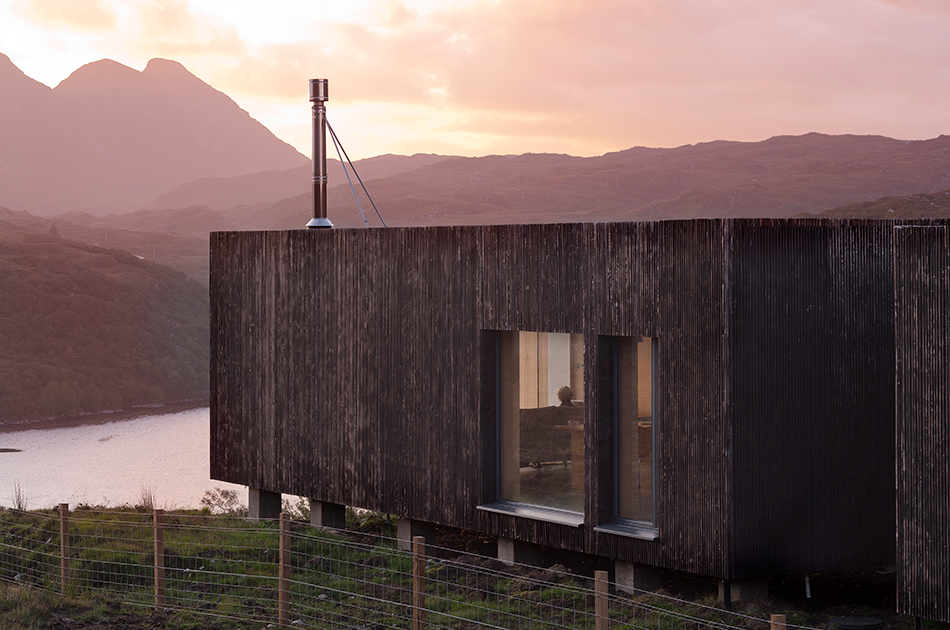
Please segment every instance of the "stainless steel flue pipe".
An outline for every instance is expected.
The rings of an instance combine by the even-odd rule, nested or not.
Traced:
[[[331,228],[332,224],[327,217],[327,178],[326,155],[326,109],[324,104],[328,99],[328,79],[310,79],[309,83],[310,91],[310,100],[312,106],[312,191],[313,217],[305,227],[310,228]]]

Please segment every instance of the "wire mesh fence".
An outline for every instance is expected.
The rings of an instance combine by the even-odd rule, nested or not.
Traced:
[[[414,539],[412,551],[401,550],[397,539],[321,529],[287,519],[256,522],[232,516],[97,509],[23,511],[0,509],[0,579],[32,587],[76,594],[108,592],[129,605],[193,611],[216,616],[304,628],[431,628],[435,629],[518,628],[684,630],[715,629],[775,630],[776,621],[746,616],[691,602],[640,592],[628,593],[607,582],[606,573],[597,572],[594,580],[557,570],[503,563],[499,560],[426,545],[422,539]]]

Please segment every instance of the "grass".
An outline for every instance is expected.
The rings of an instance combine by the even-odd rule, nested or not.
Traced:
[[[14,488],[13,501],[14,509],[21,511],[26,511],[28,502],[26,495],[18,481],[14,480]]]
[[[277,617],[278,526],[274,522],[252,523],[236,517],[212,516],[209,511],[165,513],[163,530],[166,604],[182,625],[188,614],[271,624]],[[335,535],[297,523],[289,537],[292,612],[304,627],[331,627],[353,618],[399,627],[411,616],[412,557],[397,550],[394,541],[360,533],[350,537]],[[106,511],[80,506],[70,516],[70,586],[68,596],[84,602],[99,597],[145,613],[154,603],[154,525],[152,512],[142,507]],[[525,588],[523,580],[497,576],[444,561],[430,562],[426,570],[428,606],[433,620],[438,619],[450,627],[461,627],[464,620],[485,619],[487,599],[491,605],[491,616],[502,619],[532,619],[544,601],[584,601],[584,594],[560,597],[533,587]],[[40,604],[60,589],[58,513],[54,510],[23,512],[0,510],[0,579],[31,586]],[[363,517],[355,524],[371,529],[389,527],[391,519]],[[32,617],[49,619],[53,612],[36,612]],[[16,589],[5,596],[20,597]]]
[[[149,486],[143,484],[140,486],[139,497],[139,501],[138,506],[147,511],[153,511],[156,506],[156,496],[154,490]]]
[[[71,586],[66,596],[60,595],[59,518],[57,510],[0,510],[0,627],[17,629],[50,627],[85,628],[86,621],[109,619],[108,628],[262,628],[277,621],[278,601],[279,526],[273,522],[250,522],[240,517],[212,515],[211,510],[167,512],[164,517],[165,610],[154,610],[154,514],[143,506],[106,510],[81,506],[70,514]],[[341,536],[294,522],[289,535],[291,612],[294,627],[337,627],[349,625],[408,628],[412,614],[412,556],[396,549],[395,540],[358,531]],[[427,557],[425,569],[427,619],[434,627],[475,628],[486,622],[496,627],[581,629],[593,627],[593,596],[589,579],[534,567],[506,567],[490,557],[462,556],[451,560]],[[610,613],[613,628],[647,628],[651,630],[696,630],[703,627],[768,630],[768,624],[714,609],[714,598],[698,599],[699,606],[657,595],[630,596],[611,594]],[[790,623],[809,626],[825,625],[827,618],[753,604],[741,611],[763,619],[776,612],[787,613]],[[388,530],[392,521],[379,515],[353,514],[352,526]]]
[[[152,511],[143,506],[109,511],[81,506],[70,515],[71,585],[66,597],[59,598],[59,519],[55,510],[0,511],[0,581],[19,580],[24,586],[5,586],[4,602],[30,598],[34,605],[17,607],[19,617],[0,618],[3,627],[41,627],[69,609],[73,618],[102,616],[114,619],[154,616],[154,525]],[[163,527],[166,611],[160,619],[163,628],[226,627],[237,621],[265,626],[278,619],[278,525],[273,522],[251,523],[241,518],[211,515],[207,510],[166,512]],[[395,540],[358,533],[344,537],[297,523],[289,536],[291,612],[296,627],[339,627],[354,622],[379,624],[385,627],[407,627],[412,617],[412,556],[395,549]],[[473,628],[487,622],[496,627],[581,629],[593,627],[593,597],[585,579],[536,568],[501,569],[496,560],[474,558],[475,562],[427,558],[425,571],[427,620],[436,627]],[[660,611],[658,605],[619,596],[610,604],[616,627],[632,627],[631,620],[647,621],[651,630],[693,630],[676,611]],[[389,529],[392,520],[363,514],[353,524],[370,529]],[[130,622],[110,627],[138,628]]]

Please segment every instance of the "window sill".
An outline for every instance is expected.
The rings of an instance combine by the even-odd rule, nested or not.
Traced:
[[[644,540],[653,541],[659,539],[659,530],[655,526],[645,523],[623,519],[619,519],[593,528],[595,532],[605,533],[629,537]]]
[[[478,510],[494,513],[503,514],[575,527],[582,527],[584,522],[584,516],[580,513],[505,500],[500,500],[488,504],[476,506]]]

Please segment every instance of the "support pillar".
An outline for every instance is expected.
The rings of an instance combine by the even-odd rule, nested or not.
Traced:
[[[248,487],[248,518],[252,520],[261,520],[278,519],[281,511],[281,494],[278,492],[274,492]]]
[[[731,604],[739,602],[750,602],[756,600],[768,600],[768,588],[766,579],[742,579],[740,580],[720,580],[719,585],[719,602],[724,604],[728,608]]]
[[[424,537],[426,545],[433,545],[435,541],[436,533],[435,525],[428,522],[402,518],[397,518],[397,545],[400,550],[410,552],[412,551],[413,538],[419,536]]]
[[[497,558],[504,563],[510,565],[517,563],[538,566],[541,564],[540,549],[539,545],[500,536],[497,539]]]
[[[346,507],[345,505],[309,499],[310,511],[310,524],[315,527],[324,528],[341,529],[345,529]]]
[[[630,594],[637,592],[654,592],[662,589],[662,577],[659,568],[652,566],[638,563],[615,560],[615,581],[617,589]]]

